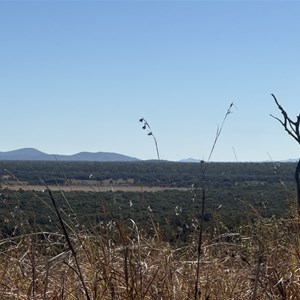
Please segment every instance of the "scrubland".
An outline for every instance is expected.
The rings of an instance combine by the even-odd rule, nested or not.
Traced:
[[[300,299],[300,258],[299,217],[294,214],[294,210],[284,218],[263,218],[249,205],[249,214],[254,214],[256,217],[233,229],[229,229],[215,216],[210,225],[202,228],[198,220],[194,220],[185,242],[179,243],[171,243],[164,238],[169,234],[160,229],[152,214],[148,214],[145,226],[150,226],[152,234],[146,231],[132,219],[106,221],[89,228],[79,222],[76,215],[66,214],[49,190],[49,197],[53,198],[53,205],[48,208],[54,211],[59,226],[57,230],[45,231],[39,224],[29,224],[24,217],[18,225],[18,234],[3,235],[0,244],[0,299],[7,299],[179,299]],[[201,248],[199,252],[199,236],[200,230],[202,235]]]

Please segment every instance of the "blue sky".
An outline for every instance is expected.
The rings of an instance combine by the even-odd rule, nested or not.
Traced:
[[[189,157],[207,159],[217,130],[231,102],[236,106],[228,117],[211,159],[215,161],[235,161],[234,150],[239,161],[273,160],[299,157],[299,146],[269,114],[281,116],[270,94],[274,94],[293,119],[300,113],[300,2],[290,1],[42,1],[0,1],[0,65],[1,141],[0,152],[26,147],[33,147],[48,153],[73,154],[82,151],[98,151],[115,152],[144,159],[156,158],[155,146],[152,139],[141,128],[139,118],[144,117],[150,124],[157,139],[160,153],[162,159],[177,160]]]

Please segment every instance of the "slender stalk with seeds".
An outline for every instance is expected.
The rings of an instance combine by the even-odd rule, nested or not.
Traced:
[[[152,130],[148,122],[143,118],[142,118],[138,120],[140,121],[139,122],[143,123],[142,129],[145,130],[147,130],[148,134],[148,136],[152,136],[153,139],[155,144],[157,156],[158,160],[160,160],[160,156],[159,152],[158,145],[156,138],[154,135]]]

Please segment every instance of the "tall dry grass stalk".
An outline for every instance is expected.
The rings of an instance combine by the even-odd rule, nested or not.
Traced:
[[[232,112],[232,108],[234,105],[232,102],[227,110],[220,127],[218,126],[213,144],[211,149],[206,163],[202,161],[201,163],[202,169],[202,176],[201,180],[202,190],[202,196],[201,215],[199,227],[198,245],[197,250],[197,260],[195,281],[194,298],[195,300],[200,299],[201,295],[201,290],[199,286],[200,274],[200,264],[202,251],[203,227],[203,222],[205,210],[205,207],[206,197],[204,181],[207,168],[208,164],[211,160],[211,158],[218,140],[222,132],[225,122],[227,118]]]
[[[91,299],[89,295],[81,269],[78,261],[77,254],[66,229],[65,224],[61,216],[61,214],[58,208],[55,200],[50,189],[47,186],[47,190],[50,197],[56,213],[59,220],[60,225],[67,242],[67,244],[72,254],[75,261],[76,267],[76,269],[70,266],[78,276],[82,284],[82,286],[84,290],[86,299],[89,300]]]

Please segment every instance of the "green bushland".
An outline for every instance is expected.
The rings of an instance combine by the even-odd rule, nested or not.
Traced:
[[[269,218],[273,216],[278,218],[286,216],[294,204],[293,163],[209,163],[204,182],[199,182],[202,174],[201,164],[189,163],[147,162],[114,163],[24,162],[2,162],[2,175],[7,174],[3,169],[8,169],[16,178],[29,184],[54,183],[59,177],[61,186],[68,185],[68,179],[89,180],[91,173],[99,182],[101,191],[101,180],[114,179],[134,179],[141,186],[190,187],[188,191],[172,190],[166,190],[155,192],[126,192],[122,191],[108,192],[52,192],[65,217],[70,220],[76,225],[99,230],[109,222],[133,220],[145,234],[150,234],[159,229],[161,238],[173,242],[188,242],[191,236],[197,228],[196,220],[200,218],[201,197],[200,184],[204,185],[206,190],[206,205],[204,217],[205,227],[210,231],[220,223],[230,230],[253,221],[259,217]],[[24,225],[49,231],[58,229],[57,217],[50,211],[51,204],[48,193],[27,191],[23,190],[13,191],[4,188],[4,181],[0,203],[1,215],[0,224],[3,236],[7,236],[21,232]]]

